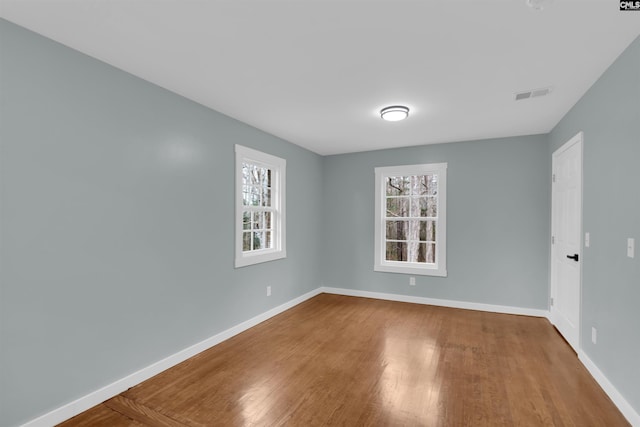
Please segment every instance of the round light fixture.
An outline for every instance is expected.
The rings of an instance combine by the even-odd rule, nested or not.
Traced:
[[[407,118],[409,114],[409,108],[404,106],[391,106],[383,108],[380,112],[381,118],[387,121],[398,121],[403,120]]]

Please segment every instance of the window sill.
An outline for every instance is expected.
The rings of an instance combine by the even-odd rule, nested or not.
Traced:
[[[409,265],[374,265],[374,271],[404,274],[419,275],[441,277],[447,277],[447,270],[443,269],[423,267],[423,266],[409,264]]]
[[[274,250],[270,251],[266,251],[258,253],[250,253],[244,254],[240,257],[236,257],[235,262],[235,268],[239,268],[251,265],[272,261],[280,259],[286,258],[286,251],[280,250]]]

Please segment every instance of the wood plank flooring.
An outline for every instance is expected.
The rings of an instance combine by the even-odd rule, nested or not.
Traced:
[[[575,354],[546,319],[481,312],[325,294],[321,294],[144,382],[66,422],[62,426],[478,426],[629,426],[625,419],[578,360]]]

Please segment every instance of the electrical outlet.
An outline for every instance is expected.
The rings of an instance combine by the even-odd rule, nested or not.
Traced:
[[[628,238],[627,241],[627,256],[630,258],[634,258],[635,254],[635,239],[633,238]]]
[[[416,284],[416,282],[415,277],[410,277],[409,280],[409,285],[411,286],[415,286]]]
[[[584,239],[584,244],[586,248],[590,247],[590,233],[586,231]]]
[[[267,286],[266,293],[267,296],[271,296],[271,286]]]
[[[597,343],[597,331],[595,327],[592,327],[592,333],[591,335],[592,343],[595,344]]]

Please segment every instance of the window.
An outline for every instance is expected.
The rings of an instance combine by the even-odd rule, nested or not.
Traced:
[[[446,179],[447,163],[390,167],[380,167],[375,169],[375,259],[374,270],[378,271],[446,277]]]
[[[236,144],[236,245],[235,264],[236,268],[286,257],[285,222],[285,186],[286,160],[245,147]]]

